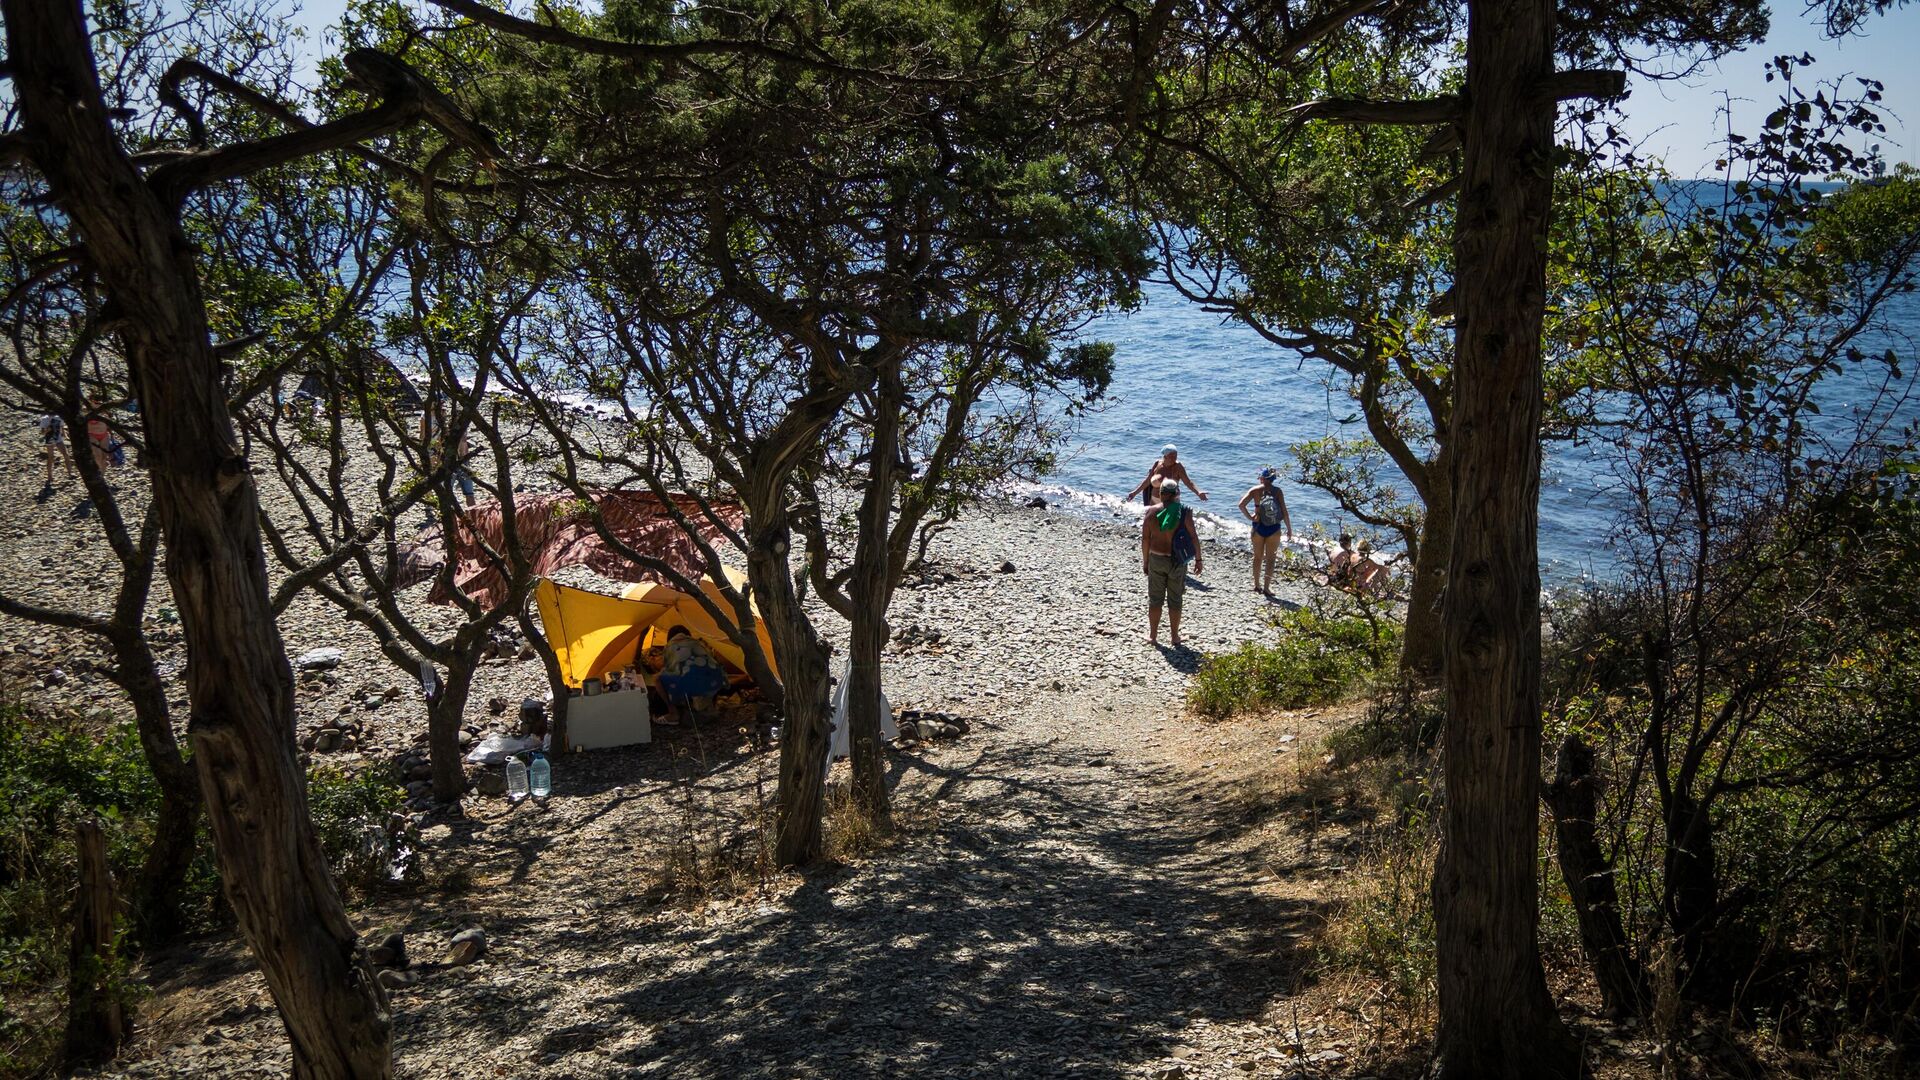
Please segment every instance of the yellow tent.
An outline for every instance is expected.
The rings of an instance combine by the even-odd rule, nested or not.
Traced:
[[[644,650],[664,644],[668,630],[682,624],[696,637],[704,642],[724,664],[744,673],[744,653],[692,596],[663,584],[645,583],[631,587],[619,598],[542,580],[536,586],[536,599],[549,643],[555,650],[568,685],[579,686],[585,679],[630,666]],[[769,634],[754,610],[754,629],[770,667],[775,666]],[[702,579],[702,589],[725,611],[732,610],[715,583]],[[744,575],[726,567],[729,581],[739,589],[745,586]]]

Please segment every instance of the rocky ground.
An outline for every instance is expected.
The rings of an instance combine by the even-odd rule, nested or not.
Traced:
[[[1126,528],[1002,504],[978,510],[934,543],[932,572],[901,592],[885,682],[896,707],[946,710],[971,719],[967,735],[891,753],[901,834],[894,842],[801,875],[770,873],[756,856],[774,784],[773,756],[737,714],[706,730],[671,732],[651,746],[562,757],[547,807],[472,798],[463,817],[425,822],[427,886],[357,899],[353,915],[371,937],[402,931],[417,964],[392,990],[399,1072],[413,1077],[576,1076],[1351,1076],[1402,1072],[1347,1021],[1298,1011],[1309,935],[1338,866],[1314,852],[1278,863],[1242,844],[1247,778],[1280,774],[1313,744],[1325,718],[1287,715],[1240,722],[1229,735],[1185,716],[1182,691],[1201,654],[1271,632],[1267,620],[1302,593],[1271,601],[1250,593],[1246,553],[1217,548],[1187,593],[1186,651],[1148,645],[1136,535]],[[239,943],[224,939],[195,942],[150,961],[139,1039],[114,1073],[137,1076],[284,1076],[291,1063],[272,1004]],[[282,622],[290,653],[339,647],[340,665],[302,680],[300,734],[348,721],[353,745],[330,754],[344,764],[404,754],[424,732],[424,716],[410,682],[373,652],[371,638],[316,604],[300,603]],[[37,503],[38,469],[0,476],[0,530],[9,585],[82,605],[104,579],[105,551],[70,486]],[[115,707],[92,652],[69,635],[0,620],[0,669],[43,692]],[[472,726],[506,726],[486,705],[545,689],[539,666],[510,650],[482,669]],[[182,662],[162,581],[150,610],[170,674]],[[455,933],[482,930],[488,948],[472,963],[441,962]],[[25,439],[4,446],[9,460],[27,461]]]

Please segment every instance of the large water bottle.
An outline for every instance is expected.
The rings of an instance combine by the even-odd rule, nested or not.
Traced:
[[[527,765],[517,756],[508,758],[506,765],[507,791],[509,800],[516,802],[527,797],[529,790],[529,778]]]
[[[532,761],[529,772],[530,776],[531,793],[533,797],[543,799],[551,794],[551,766],[545,755],[537,752],[532,755]]]

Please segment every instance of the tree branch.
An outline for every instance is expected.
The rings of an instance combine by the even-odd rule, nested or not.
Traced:
[[[1287,110],[1287,115],[1297,120],[1319,119],[1342,123],[1396,125],[1451,124],[1464,118],[1464,104],[1458,96],[1447,95],[1433,98],[1412,100],[1379,100],[1348,98],[1333,98],[1303,103]]]
[[[1546,80],[1543,89],[1546,97],[1554,101],[1578,98],[1616,99],[1626,95],[1626,75],[1625,71],[1606,69],[1573,69],[1555,73]]]
[[[623,59],[656,62],[688,59],[700,56],[746,56],[798,65],[835,74],[917,84],[947,84],[964,80],[938,76],[914,76],[859,68],[762,41],[717,38],[675,42],[644,42],[620,41],[578,33],[554,24],[524,19],[473,0],[431,0],[432,3],[490,28],[540,43],[559,45],[586,53]]]
[[[1283,65],[1296,59],[1309,48],[1361,17],[1390,4],[1394,0],[1349,0],[1349,2],[1332,8],[1300,27],[1284,42],[1278,52],[1278,62]]]
[[[502,156],[490,132],[467,119],[449,100],[401,61],[374,49],[352,49],[343,59],[359,87],[383,99],[379,106],[330,121],[265,139],[242,142],[176,159],[156,168],[148,179],[158,193],[177,205],[187,193],[210,184],[247,175],[314,154],[346,148],[365,140],[396,131],[419,118],[426,118],[453,139],[489,158]]]

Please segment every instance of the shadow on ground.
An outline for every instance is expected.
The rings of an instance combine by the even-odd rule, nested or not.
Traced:
[[[1116,803],[1113,771],[1134,767],[1098,753],[1065,760],[1048,747],[988,751],[951,768],[913,757],[899,759],[926,803],[904,802],[944,816],[940,826],[858,872],[816,871],[784,904],[719,926],[686,931],[684,947],[633,960],[612,960],[562,977],[622,985],[599,1001],[601,1028],[567,1032],[552,1050],[570,1054],[627,1029],[621,1049],[602,1060],[619,1074],[691,1076],[1120,1076],[1168,1055],[1195,1021],[1256,1020],[1294,974],[1286,933],[1312,918],[1311,906],[1256,896],[1241,872],[1198,851],[1193,817],[1173,807],[1189,796],[1171,789],[1126,784],[1143,797]],[[610,933],[599,943],[604,956],[617,956],[628,939]]]

